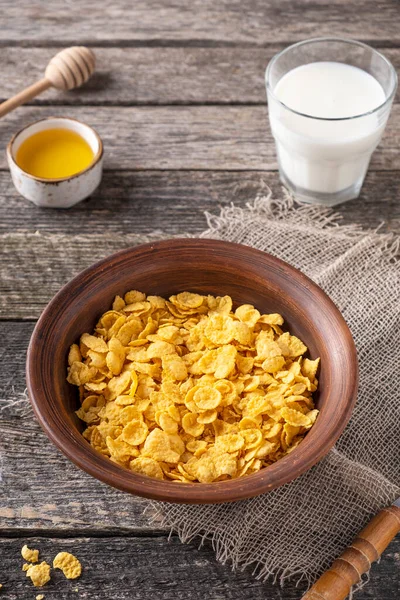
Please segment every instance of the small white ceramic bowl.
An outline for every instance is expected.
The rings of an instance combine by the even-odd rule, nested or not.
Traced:
[[[69,208],[89,196],[98,186],[101,180],[103,164],[103,144],[97,132],[87,125],[75,119],[60,117],[50,117],[35,122],[27,126],[14,135],[7,147],[7,158],[13,182],[19,193],[27,199],[39,206],[53,208]],[[90,146],[94,155],[93,160],[87,168],[73,175],[63,178],[47,179],[34,176],[21,169],[14,158],[20,146],[27,138],[40,131],[55,128],[69,129],[80,135]]]

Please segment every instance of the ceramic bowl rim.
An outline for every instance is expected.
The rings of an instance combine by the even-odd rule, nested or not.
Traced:
[[[158,500],[180,503],[216,503],[240,500],[264,493],[295,479],[323,458],[333,446],[348,422],[356,400],[358,385],[358,363],[355,345],[347,324],[336,306],[320,287],[298,270],[287,263],[271,255],[244,245],[208,239],[190,238],[176,238],[131,247],[120,251],[97,262],[78,274],[57,293],[44,310],[36,325],[28,348],[26,370],[29,398],[41,426],[48,437],[73,463],[94,477],[125,492]],[[67,434],[58,423],[58,428],[54,428],[55,416],[52,423],[46,414],[46,398],[42,389],[43,385],[35,370],[35,352],[38,344],[44,344],[43,335],[46,324],[57,318],[56,314],[57,306],[63,298],[67,298],[74,287],[86,277],[101,277],[107,275],[107,269],[112,270],[118,262],[149,250],[159,250],[176,243],[177,247],[200,243],[204,247],[231,251],[235,253],[239,251],[270,263],[289,272],[297,282],[311,289],[321,303],[324,310],[340,324],[344,333],[343,342],[347,355],[354,367],[354,372],[343,374],[346,378],[347,392],[345,400],[341,399],[341,417],[323,438],[316,443],[317,450],[311,451],[310,445],[305,445],[307,438],[290,454],[255,474],[233,480],[206,484],[180,484],[139,476],[110,461],[107,457],[103,457],[92,448],[77,429],[70,426]],[[278,473],[274,484],[268,483],[268,475]],[[82,441],[86,443],[84,448],[77,448]],[[294,457],[299,459],[293,463]]]

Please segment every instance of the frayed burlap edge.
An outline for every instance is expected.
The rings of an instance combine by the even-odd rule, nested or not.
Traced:
[[[268,187],[265,194],[258,196],[252,203],[247,203],[245,208],[240,208],[232,204],[221,209],[219,215],[206,213],[208,228],[198,237],[218,239],[223,228],[225,240],[229,235],[229,230],[234,231],[237,226],[243,227],[247,222],[251,223],[256,218],[279,222],[281,226],[300,231],[311,227],[321,230],[329,230],[330,235],[353,240],[354,244],[364,244],[374,249],[377,256],[383,264],[397,263],[400,255],[400,236],[390,233],[380,233],[381,226],[374,230],[363,230],[361,226],[355,224],[345,225],[341,223],[342,218],[340,214],[331,209],[313,205],[299,204],[283,189],[283,199],[274,199]],[[249,569],[255,578],[262,581],[270,580],[283,586],[287,580],[295,581],[298,586],[305,581],[309,587],[317,579],[301,572],[294,572],[284,568],[273,571],[269,570],[267,566],[256,560],[249,563],[232,560],[232,551],[226,539],[221,539],[220,532],[206,533],[200,529],[194,529],[190,523],[170,519],[165,513],[165,507],[160,503],[151,501],[145,512],[151,522],[157,522],[158,525],[170,527],[172,533],[177,534],[182,543],[192,543],[198,540],[200,548],[206,540],[210,542],[219,562],[230,565],[233,570]],[[387,494],[387,503],[390,504],[400,493],[400,489],[389,481],[382,475],[355,461],[350,461],[353,467],[360,471],[368,472],[390,490]],[[333,448],[328,456],[339,456],[344,460],[349,461],[337,448]],[[368,581],[369,575],[365,574],[359,585],[354,588],[350,597]]]

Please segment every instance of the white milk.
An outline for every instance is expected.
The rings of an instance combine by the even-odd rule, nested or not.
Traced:
[[[370,158],[382,135],[386,123],[378,119],[378,114],[371,114],[351,120],[341,121],[327,121],[310,118],[335,119],[354,117],[372,111],[384,103],[386,98],[383,88],[375,78],[365,71],[343,63],[329,62],[315,62],[300,66],[288,72],[280,79],[273,91],[275,97],[287,107],[303,115],[297,114],[285,109],[279,102],[269,100],[269,109],[271,127],[276,143],[281,172],[295,187],[314,192],[330,194],[340,192],[352,187],[360,187],[368,167]]]

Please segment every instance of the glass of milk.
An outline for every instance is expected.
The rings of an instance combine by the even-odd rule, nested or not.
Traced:
[[[298,43],[289,47],[273,57],[266,70],[266,84],[271,128],[276,144],[280,177],[285,186],[301,201],[332,206],[357,197],[360,192],[372,154],[380,141],[389,115],[397,84],[397,76],[392,64],[381,54],[369,46],[355,41],[337,38],[317,38]]]

